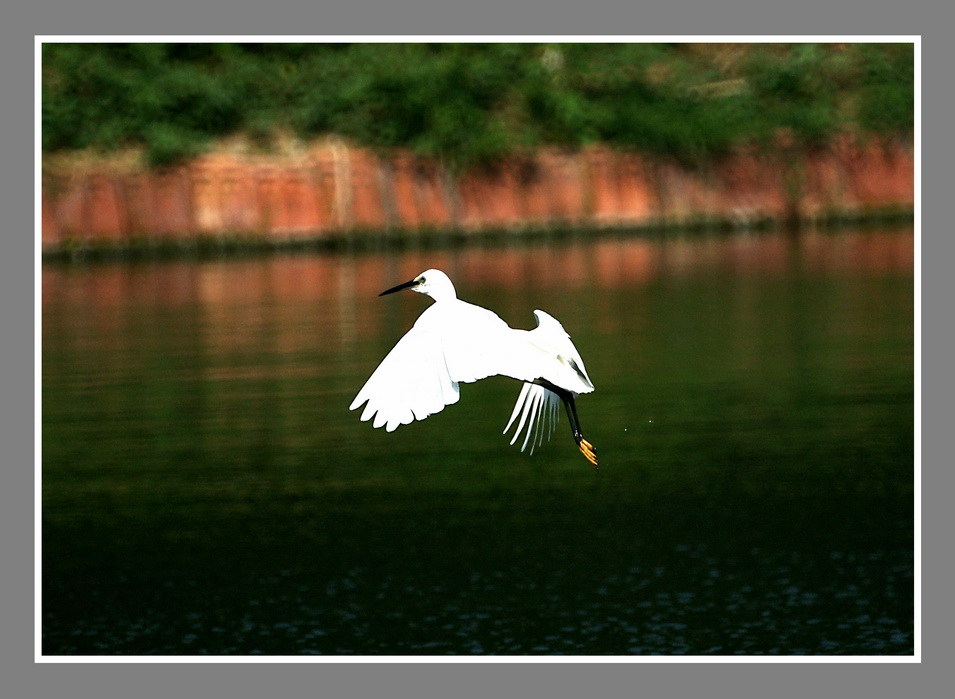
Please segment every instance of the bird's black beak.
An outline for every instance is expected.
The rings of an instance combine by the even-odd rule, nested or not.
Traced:
[[[389,294],[408,288],[413,287],[421,283],[416,279],[403,283],[391,288],[384,291],[379,294],[379,296],[383,296]]]

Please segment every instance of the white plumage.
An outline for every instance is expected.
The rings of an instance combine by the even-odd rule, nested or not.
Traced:
[[[416,420],[421,420],[460,400],[460,383],[470,383],[492,375],[502,375],[525,382],[504,433],[518,420],[511,444],[515,443],[522,431],[526,432],[522,450],[530,445],[532,451],[551,435],[558,416],[557,405],[564,403],[575,439],[581,451],[596,468],[597,462],[592,445],[582,438],[574,400],[577,395],[592,392],[594,388],[578,352],[561,324],[546,312],[534,310],[538,327],[529,331],[511,328],[495,313],[457,298],[453,284],[443,272],[432,268],[410,281],[387,290],[383,295],[407,288],[430,297],[434,300],[371,375],[350,406],[351,411],[365,404],[360,419],[390,431]]]

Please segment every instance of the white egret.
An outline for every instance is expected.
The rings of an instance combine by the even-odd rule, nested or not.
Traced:
[[[511,328],[497,315],[491,311],[458,299],[453,284],[444,272],[431,268],[409,281],[386,290],[380,296],[407,289],[429,296],[435,303],[422,313],[414,325],[399,341],[368,379],[349,407],[353,410],[368,402],[361,415],[362,422],[374,418],[373,428],[384,426],[388,432],[416,420],[422,420],[459,400],[459,383],[468,383],[494,375],[503,375],[524,383],[504,433],[518,420],[511,444],[526,430],[522,451],[530,444],[532,451],[551,435],[558,418],[558,404],[562,402],[566,410],[575,441],[583,454],[596,469],[597,459],[593,445],[583,438],[575,404],[575,396],[595,390],[579,353],[558,320],[540,310],[534,311],[538,327],[529,331]]]

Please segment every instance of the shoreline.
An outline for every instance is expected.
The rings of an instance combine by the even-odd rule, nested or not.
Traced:
[[[883,210],[860,212],[834,212],[824,217],[795,221],[776,218],[764,218],[743,224],[726,219],[703,218],[678,222],[658,222],[596,226],[592,224],[505,227],[470,230],[445,228],[374,230],[355,229],[335,233],[317,232],[313,235],[280,236],[243,233],[183,236],[176,238],[149,236],[130,236],[121,240],[79,236],[41,247],[41,261],[45,264],[68,264],[93,262],[128,261],[199,260],[262,256],[276,254],[360,253],[412,249],[446,249],[471,245],[484,246],[530,245],[536,243],[596,240],[605,238],[758,233],[789,231],[795,234],[810,230],[837,230],[849,227],[866,228],[876,226],[902,227],[914,225],[914,209],[888,208]]]

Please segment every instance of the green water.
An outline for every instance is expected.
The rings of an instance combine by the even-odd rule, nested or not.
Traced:
[[[913,231],[868,230],[825,233],[623,238],[359,255],[295,255],[224,261],[44,266],[42,298],[42,629],[45,654],[280,654],[385,655],[912,654],[914,650],[913,524],[914,426]],[[553,313],[571,333],[598,390],[577,402],[585,434],[598,450],[602,468],[596,473],[574,447],[566,421],[535,456],[524,455],[501,434],[520,386],[502,377],[463,386],[459,405],[390,434],[361,422],[346,406],[378,362],[430,301],[416,294],[376,295],[430,267],[448,271],[462,298],[493,309],[514,326],[531,327],[535,307]]]

